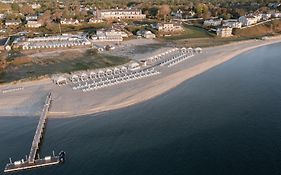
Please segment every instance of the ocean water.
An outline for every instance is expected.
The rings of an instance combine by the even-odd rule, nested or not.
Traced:
[[[281,175],[281,49],[281,44],[274,44],[241,54],[227,63],[216,67],[192,79],[185,82],[176,88],[152,100],[127,108],[84,117],[67,119],[49,119],[40,155],[50,155],[53,150],[58,151],[62,150],[66,151],[66,161],[63,165],[20,172],[15,174],[28,175],[115,175],[262,175]],[[38,120],[31,116],[25,118],[0,118],[0,166],[2,171],[10,156],[14,160],[19,160],[28,153]]]

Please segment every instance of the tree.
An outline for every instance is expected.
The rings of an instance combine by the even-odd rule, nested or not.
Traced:
[[[207,13],[203,13],[202,16],[203,19],[209,19],[211,17],[211,13],[209,12],[205,12]]]
[[[237,14],[237,17],[245,16],[246,14],[245,10],[241,9],[235,9],[235,13]]]
[[[39,17],[39,21],[40,21],[45,25],[49,24],[50,22],[51,24],[51,14],[50,10],[46,10],[48,11],[45,11],[43,15]]]
[[[1,3],[0,4],[0,10],[3,11],[10,11],[11,10],[11,6],[9,4]]]
[[[70,18],[71,14],[70,16],[70,10],[69,12],[68,8],[66,8],[63,10],[62,17],[65,18]]]
[[[54,33],[58,33],[59,32],[58,28],[59,29],[58,25],[54,23],[47,23],[46,28],[47,29],[53,32]]]
[[[156,7],[151,7],[153,8],[149,8],[148,12],[150,16],[155,17],[157,16],[159,9]]]
[[[11,6],[12,11],[15,12],[19,12],[20,10],[20,8],[18,4],[16,3],[12,3]]]
[[[200,3],[196,5],[195,10],[195,11],[198,17],[199,16],[200,17],[202,15],[203,11],[203,5],[204,4]]]
[[[26,4],[24,5],[20,8],[20,12],[25,15],[32,14],[34,14],[34,10],[30,7],[32,6],[30,6]]]
[[[267,13],[269,9],[268,7],[261,7],[259,10],[263,13]]]
[[[159,15],[163,16],[164,17],[164,21],[166,21],[167,14],[168,15],[169,15],[171,11],[170,6],[166,4],[165,4],[161,5],[161,6],[159,10]]]
[[[231,14],[227,13],[223,14],[220,16],[225,20],[227,20],[231,18]]]
[[[62,12],[58,9],[56,9],[54,13],[52,15],[52,19],[56,21],[60,19],[61,19],[62,15]]]
[[[206,4],[200,3],[196,5],[195,10],[196,13],[198,17],[207,16],[209,12],[208,6]]]

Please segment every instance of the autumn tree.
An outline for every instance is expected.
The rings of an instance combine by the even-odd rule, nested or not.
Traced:
[[[20,8],[18,4],[16,3],[12,3],[11,6],[12,11],[15,12],[19,12],[20,10]]]
[[[39,17],[39,21],[40,21],[45,25],[46,25],[52,22],[51,18],[52,16],[51,17],[51,12],[52,11],[49,10],[45,11],[43,15]]]
[[[70,18],[71,15],[69,10],[67,9],[69,8],[65,8],[63,11],[62,16],[64,18]]]
[[[3,12],[10,11],[11,10],[11,6],[9,4],[1,3],[0,4],[0,10]]]
[[[209,12],[208,6],[206,4],[200,3],[196,5],[195,10],[196,13],[198,17],[206,16]]]
[[[161,5],[161,6],[159,10],[159,15],[164,17],[164,21],[166,21],[167,14],[168,15],[169,15],[171,11],[170,6],[166,4],[165,4]]]
[[[62,14],[63,14],[61,10],[57,9],[56,9],[54,13],[53,13],[51,17],[53,19],[51,20],[58,21],[60,18],[61,20]]]
[[[24,4],[20,9],[20,13],[21,13],[25,15],[32,14],[34,14],[34,10],[31,8],[32,7],[27,4]]]

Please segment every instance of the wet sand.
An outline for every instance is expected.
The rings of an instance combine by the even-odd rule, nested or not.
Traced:
[[[80,116],[122,108],[145,101],[160,95],[174,88],[178,85],[187,80],[208,70],[229,60],[242,53],[258,47],[279,42],[281,42],[281,37],[275,37],[264,41],[258,40],[243,41],[222,46],[207,48],[203,49],[203,53],[196,55],[190,59],[170,68],[165,67],[161,68],[161,74],[151,77],[133,81],[127,83],[109,87],[95,91],[88,92],[74,91],[68,86],[59,87],[53,84],[50,79],[21,83],[4,85],[0,86],[0,116],[35,116],[39,115],[46,96],[50,90],[53,94],[53,101],[49,115],[51,117],[71,117]],[[7,93],[1,93],[4,89],[23,87],[23,89],[18,91]]]

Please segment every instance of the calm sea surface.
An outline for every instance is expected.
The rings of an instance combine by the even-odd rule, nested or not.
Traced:
[[[50,155],[53,150],[57,151],[64,150],[67,154],[67,160],[64,165],[16,173],[24,175],[155,175],[276,175],[281,175],[281,44],[276,44],[247,52],[224,64],[210,70],[197,77],[187,81],[181,85],[165,94],[152,100],[128,108],[86,117],[67,119],[50,119],[48,123],[46,133],[41,151],[41,155]],[[1,173],[10,156],[15,160],[19,160],[28,153],[38,120],[31,116],[25,118],[0,118],[0,165]]]

